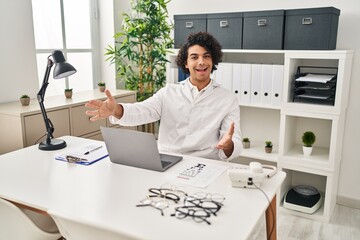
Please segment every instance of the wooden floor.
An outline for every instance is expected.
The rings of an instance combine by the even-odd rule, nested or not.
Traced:
[[[360,240],[360,209],[355,209],[340,205],[336,205],[334,212],[329,222],[327,223],[316,221],[294,216],[290,214],[278,210],[278,223],[277,232],[278,240]],[[250,240],[266,240],[265,223],[265,217],[259,221],[259,228],[255,229],[249,239]]]

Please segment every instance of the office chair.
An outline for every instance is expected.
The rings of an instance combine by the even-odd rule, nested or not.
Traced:
[[[67,240],[97,240],[101,239],[112,240],[130,240],[134,238],[132,238],[101,227],[86,223],[77,220],[73,220],[58,213],[53,211],[48,211],[48,213],[54,220],[62,236]]]
[[[46,232],[41,229],[20,209],[16,206],[10,202],[0,198],[0,240],[16,239],[19,240],[55,240],[60,238],[61,236],[59,232],[54,233],[50,233]]]

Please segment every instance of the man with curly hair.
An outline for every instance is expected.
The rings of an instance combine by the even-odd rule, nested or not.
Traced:
[[[190,73],[190,77],[178,84],[169,84],[143,102],[117,104],[109,90],[104,91],[109,99],[104,101],[91,100],[85,106],[94,110],[85,111],[92,121],[108,117],[111,122],[126,126],[135,126],[160,120],[158,140],[158,147],[160,152],[168,152],[214,159],[229,160],[238,156],[241,150],[240,111],[236,96],[215,82],[210,76],[222,58],[221,44],[209,33],[200,32],[189,35],[187,41],[180,49],[176,61],[177,65],[186,73]]]

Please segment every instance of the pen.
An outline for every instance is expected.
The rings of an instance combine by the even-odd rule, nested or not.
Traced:
[[[101,148],[103,147],[101,146],[99,146],[95,148],[88,151],[84,153],[84,155],[88,155],[88,154]]]

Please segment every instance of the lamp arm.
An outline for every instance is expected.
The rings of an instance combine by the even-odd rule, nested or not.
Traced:
[[[49,77],[51,69],[53,65],[53,61],[49,58],[48,57],[48,61],[44,77],[42,85],[37,95],[37,99],[39,103],[42,114],[46,128],[47,132],[47,137],[46,142],[49,143],[50,143],[53,136],[54,129],[53,125],[48,117],[43,103],[44,101],[45,94],[48,84]]]

